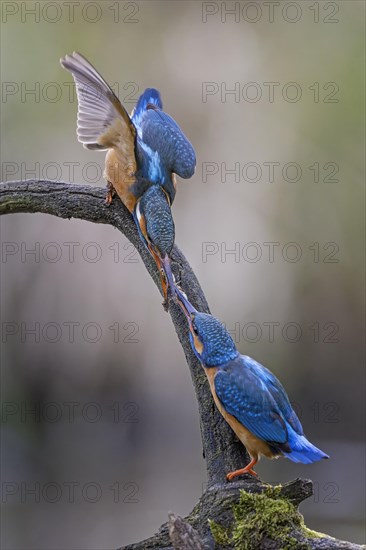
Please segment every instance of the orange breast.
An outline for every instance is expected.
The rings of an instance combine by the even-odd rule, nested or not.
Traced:
[[[257,459],[261,454],[269,458],[274,458],[273,453],[266,442],[258,438],[253,434],[234,417],[225,410],[220,401],[216,393],[214,382],[214,378],[217,371],[216,368],[205,368],[205,371],[210,384],[210,388],[216,405],[221,414],[233,430],[237,436],[246,448],[250,456]]]
[[[133,157],[131,162],[127,162],[127,156],[125,151],[114,148],[108,150],[105,161],[105,167],[104,176],[107,181],[111,182],[121,200],[131,213],[133,212],[137,199],[131,190],[132,187],[135,182],[135,177],[136,165]]]

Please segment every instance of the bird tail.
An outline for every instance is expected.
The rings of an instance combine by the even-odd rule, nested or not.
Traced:
[[[288,443],[291,451],[287,452],[282,451],[283,455],[290,459],[290,460],[294,462],[307,464],[315,462],[320,460],[329,458],[329,456],[325,453],[310,443],[304,435],[298,435],[292,428],[288,426]]]
[[[159,91],[153,88],[147,88],[139,98],[135,107],[131,114],[132,122],[138,127],[140,126],[141,120],[143,113],[148,109],[148,105],[152,105],[159,109],[163,108],[161,97]]]

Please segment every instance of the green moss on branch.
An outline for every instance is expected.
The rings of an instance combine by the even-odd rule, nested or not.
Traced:
[[[326,536],[306,528],[303,517],[289,500],[280,496],[282,486],[269,488],[261,494],[253,494],[240,490],[240,501],[232,507],[233,517],[233,523],[229,528],[210,520],[210,529],[217,544],[222,547],[244,550],[250,550],[254,548],[261,548],[264,542],[273,542],[279,547],[287,549],[309,550],[313,547],[308,542],[307,538],[320,538]]]

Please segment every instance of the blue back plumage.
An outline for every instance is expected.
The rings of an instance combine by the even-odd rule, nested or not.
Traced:
[[[194,149],[174,119],[162,111],[163,106],[160,94],[157,89],[149,88],[141,95],[131,116],[132,121],[137,131],[136,144],[136,157],[139,168],[139,175],[154,183],[162,185],[167,192],[172,203],[175,197],[175,187],[172,175],[173,173],[183,178],[188,178],[192,176],[195,170],[196,160]]]
[[[160,110],[148,109],[141,122],[141,140],[153,151],[158,152],[162,165],[166,168],[169,173],[174,173],[184,179],[190,178],[194,174],[196,163],[196,158],[194,149],[176,122],[166,113]]]

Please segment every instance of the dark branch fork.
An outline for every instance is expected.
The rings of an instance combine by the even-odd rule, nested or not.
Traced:
[[[247,459],[244,448],[214,405],[204,372],[191,349],[186,321],[178,306],[172,300],[169,305],[169,312],[186,357],[198,401],[203,450],[207,468],[208,487],[189,518],[189,522],[202,538],[202,548],[214,548],[214,543],[210,533],[208,518],[228,527],[230,520],[230,507],[239,501],[239,489],[243,489],[251,493],[260,493],[269,488],[259,480],[250,477],[234,483],[226,483],[226,473],[241,468]],[[118,229],[137,249],[147,270],[158,287],[160,279],[155,263],[140,240],[135,224],[129,212],[116,196],[110,206],[105,205],[105,189],[89,186],[39,180],[26,180],[9,182],[0,184],[0,214],[23,213],[44,213],[67,219],[75,218],[96,223],[108,224]],[[174,274],[193,305],[200,311],[209,313],[209,308],[203,292],[191,267],[178,247],[174,246],[172,257],[172,265]],[[312,494],[312,482],[305,480],[296,480],[282,487],[281,494],[297,505]],[[167,525],[161,527],[159,533],[146,541],[126,547],[131,550],[172,548]],[[362,546],[329,538],[312,538],[307,540],[308,547],[331,550],[337,548],[358,549]],[[179,539],[179,528],[186,532],[183,537],[192,535],[198,546],[190,546],[188,541],[178,548],[199,548],[196,535],[181,519],[172,515],[174,523],[170,520],[169,530]],[[271,542],[272,546],[260,546],[264,548],[281,548]]]

